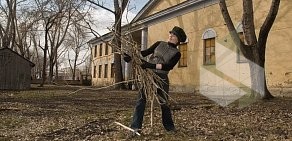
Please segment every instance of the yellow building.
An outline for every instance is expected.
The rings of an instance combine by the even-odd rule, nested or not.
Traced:
[[[109,43],[111,40],[112,39],[111,34],[108,34],[98,39],[92,39],[89,43],[91,47],[91,49],[92,65],[91,63],[92,69],[91,73],[92,75],[92,85],[95,86],[104,86],[115,83],[114,82],[114,70],[113,72],[114,66],[114,61],[113,50]]]
[[[141,44],[141,48],[145,49],[158,40],[167,40],[169,32],[175,25],[183,28],[188,36],[187,42],[179,46],[182,56],[178,64],[169,74],[171,88],[175,91],[191,92],[196,90],[220,93],[237,93],[245,90],[244,88],[250,86],[250,74],[248,62],[245,58],[241,56],[230,37],[229,33],[220,11],[218,0],[150,0],[138,14],[130,25],[131,29],[130,33],[137,38],[134,39]],[[292,29],[290,23],[292,23],[292,3],[287,0],[282,0],[276,20],[271,30],[268,38],[266,54],[266,76],[269,87],[276,87],[291,86],[292,82],[292,65],[289,63],[292,59],[289,54],[292,50],[291,46],[292,42]],[[238,34],[243,34],[241,21],[242,13],[242,1],[234,0],[227,0],[227,5]],[[255,24],[257,33],[265,18],[269,9],[271,1],[263,0],[254,0]],[[129,33],[128,30],[125,34]]]

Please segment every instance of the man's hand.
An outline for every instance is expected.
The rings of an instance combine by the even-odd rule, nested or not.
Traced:
[[[150,68],[151,69],[156,69],[156,64],[153,64],[146,61],[142,59],[141,58],[142,64],[140,65],[142,69]]]
[[[127,54],[125,53],[123,54],[124,58],[123,56],[124,61],[128,63],[129,62],[133,59]]]

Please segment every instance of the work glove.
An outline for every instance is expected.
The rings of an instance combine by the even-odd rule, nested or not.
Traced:
[[[127,54],[125,53],[123,54],[124,58],[123,56],[124,61],[128,63],[129,62],[133,59]]]
[[[140,65],[142,69],[150,68],[151,69],[156,69],[156,64],[153,64],[146,61],[142,59],[141,58],[142,64]]]

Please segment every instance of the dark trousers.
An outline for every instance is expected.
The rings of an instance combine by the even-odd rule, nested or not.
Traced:
[[[146,99],[145,94],[142,87],[142,89],[139,90],[138,97],[138,101],[137,101],[131,125],[132,130],[133,129],[141,129],[142,127],[143,118],[146,104]],[[168,105],[168,104],[162,102],[164,101],[160,101],[161,105],[160,105],[162,113],[162,121],[164,128],[168,131],[172,130],[175,128],[173,123],[171,111]],[[167,100],[168,100],[168,98],[167,93],[168,95],[169,89],[169,82],[167,74],[158,74],[159,77],[162,78],[163,82],[161,87],[167,94],[165,94],[162,90],[158,89],[157,92],[158,95],[163,98]]]

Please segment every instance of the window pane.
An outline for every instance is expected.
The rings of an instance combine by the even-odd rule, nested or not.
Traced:
[[[99,76],[97,77],[101,78],[102,69],[102,65],[99,65]]]
[[[210,64],[210,56],[206,56],[205,61],[206,64]]]
[[[102,56],[102,42],[100,45],[100,49],[99,56]]]
[[[180,58],[178,67],[187,67],[187,44],[182,44],[179,46],[179,50],[181,54],[181,58]]]
[[[105,64],[104,73],[104,78],[107,78],[108,72],[108,64]]]
[[[187,66],[187,58],[184,58],[183,61],[183,66]]]
[[[208,39],[206,39],[205,42],[205,47],[210,47],[211,45],[211,41]]]
[[[204,56],[205,60],[204,60],[205,62],[203,63],[207,65],[214,64],[215,64],[215,50],[216,52],[215,47],[215,38],[211,38],[209,39],[205,39],[204,42],[205,42],[204,47]]]
[[[211,48],[210,52],[215,54],[215,47],[211,47]]]
[[[96,78],[96,66],[94,66],[93,78]]]
[[[114,64],[112,62],[111,67],[111,78],[115,77],[114,76]]]
[[[97,44],[94,48],[94,57],[98,56],[97,55]]]
[[[210,39],[211,41],[211,47],[215,47],[215,38]]]
[[[209,47],[207,48],[206,49],[206,56],[207,56],[211,55],[211,48]]]
[[[105,55],[108,55],[108,46],[109,45],[105,44]]]
[[[179,52],[181,53],[181,58],[183,58],[185,53],[184,52],[184,51]]]

